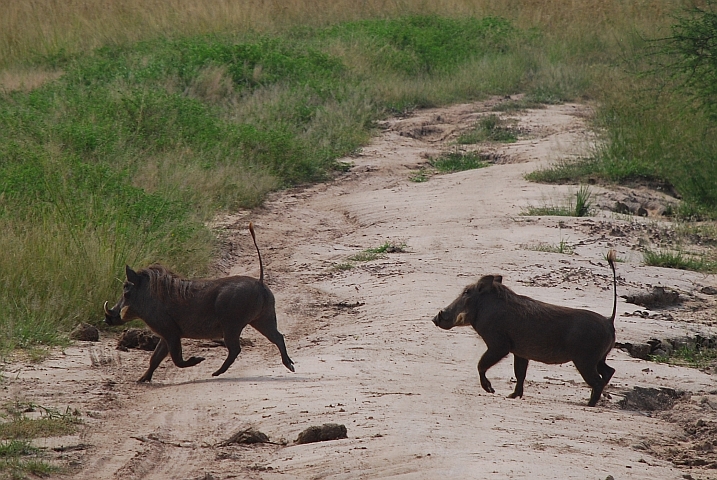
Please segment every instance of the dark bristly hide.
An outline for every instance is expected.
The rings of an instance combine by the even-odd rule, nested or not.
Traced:
[[[223,339],[229,353],[223,364],[212,376],[216,376],[225,372],[240,353],[240,335],[245,326],[251,325],[279,348],[284,366],[294,372],[293,361],[288,356],[283,336],[277,329],[274,295],[264,283],[263,266],[252,223],[248,226],[260,259],[260,279],[244,276],[235,276],[216,279],[193,280],[182,278],[160,265],[154,265],[136,272],[127,266],[123,294],[115,306],[109,310],[104,304],[105,322],[110,325],[119,325],[135,319],[141,319],[161,338],[150,359],[149,368],[138,381],[143,382],[151,381],[154,371],[169,353],[175,365],[182,368],[193,366],[203,361],[202,357],[182,358],[181,338],[206,339]]]
[[[542,302],[517,294],[502,284],[502,277],[490,275],[482,277],[478,282],[465,288],[460,296],[433,319],[434,325],[447,330],[457,326],[472,326],[485,342],[488,349],[478,362],[478,369],[482,388],[491,394],[495,392],[485,374],[486,371],[510,353],[514,354],[514,368],[517,384],[510,398],[522,397],[527,368],[530,360],[548,364],[560,364],[572,361],[592,390],[588,406],[595,406],[615,370],[604,362],[615,342],[614,322],[617,302],[615,262],[615,252],[611,249],[606,258],[613,272],[614,296],[612,316],[608,318],[591,311],[558,306]]]

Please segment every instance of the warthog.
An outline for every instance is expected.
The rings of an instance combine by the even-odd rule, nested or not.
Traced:
[[[232,364],[240,352],[240,334],[246,325],[251,325],[279,348],[283,363],[291,372],[295,371],[292,360],[288,356],[283,336],[277,329],[274,295],[264,283],[264,270],[252,223],[249,228],[259,258],[260,268],[260,278],[235,276],[211,280],[192,280],[181,278],[160,265],[154,265],[136,272],[127,265],[123,295],[111,310],[104,304],[105,322],[110,325],[119,325],[137,318],[142,319],[161,339],[150,358],[149,367],[138,382],[149,382],[155,370],[166,356],[170,355],[175,365],[181,368],[194,366],[203,361],[203,357],[191,357],[185,360],[182,356],[181,338],[208,339],[222,338],[228,350],[228,355],[221,367],[211,375],[217,376],[225,372]]]
[[[502,277],[489,275],[482,277],[478,282],[465,288],[461,295],[433,319],[434,325],[447,330],[457,326],[472,326],[485,342],[488,349],[479,360],[478,369],[482,388],[489,393],[495,392],[485,375],[486,371],[510,353],[514,354],[514,370],[517,381],[514,391],[508,398],[522,397],[529,359],[548,364],[560,364],[572,361],[592,390],[588,406],[595,406],[615,370],[606,364],[606,356],[615,344],[614,320],[616,315],[617,297],[616,293],[615,252],[611,249],[606,257],[613,272],[614,296],[612,317],[607,318],[591,311],[558,306],[542,302],[517,294],[502,284]]]

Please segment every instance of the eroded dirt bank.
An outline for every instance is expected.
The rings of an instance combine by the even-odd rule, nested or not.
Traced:
[[[431,177],[420,184],[408,179],[430,156],[456,147],[451,142],[500,100],[418,112],[411,117],[387,121],[383,133],[351,161],[354,167],[333,182],[276,194],[262,209],[217,220],[226,240],[226,273],[259,275],[256,255],[245,225],[253,220],[266,265],[267,282],[276,295],[279,324],[297,371],[292,375],[282,365],[276,348],[249,328],[243,336],[252,342],[224,376],[211,378],[227,351],[208,342],[185,341],[185,355],[200,354],[208,359],[194,368],[180,369],[165,361],[149,386],[134,384],[146,367],[149,352],[114,350],[115,339],[79,344],[56,353],[40,365],[18,363],[5,366],[2,400],[29,400],[42,405],[79,408],[86,423],[77,436],[43,440],[45,446],[85,443],[86,449],[64,455],[74,477],[83,479],[366,478],[607,478],[676,479],[717,477],[710,464],[690,461],[715,455],[707,444],[715,439],[691,436],[686,426],[705,432],[717,423],[717,385],[708,372],[639,360],[616,348],[607,359],[617,372],[597,408],[587,408],[589,390],[573,366],[530,364],[523,400],[506,399],[514,385],[511,356],[488,371],[497,394],[486,394],[480,387],[475,365],[486,346],[470,329],[439,330],[429,320],[467,285],[485,273],[499,273],[510,288],[544,301],[609,313],[612,306],[611,273],[602,256],[611,246],[618,251],[619,294],[649,291],[655,284],[675,288],[687,301],[669,310],[632,315],[646,309],[619,300],[616,324],[619,343],[713,333],[714,301],[700,289],[717,284],[714,276],[643,266],[639,247],[670,231],[658,218],[633,218],[602,210],[587,218],[520,216],[526,206],[561,203],[577,189],[525,182],[523,175],[550,161],[585,153],[592,141],[584,122],[589,107],[569,104],[509,114],[521,135],[517,143],[481,145],[494,164],[481,169]],[[623,410],[617,403],[636,386],[688,391],[668,413]],[[292,443],[304,428],[329,422],[347,425],[348,439],[302,445]],[[249,425],[267,434],[276,444],[244,446],[218,444]],[[404,246],[402,250],[346,268],[351,256],[389,242]],[[593,188],[595,203],[606,206],[634,193]],[[559,245],[562,241],[573,247],[573,255],[536,251],[538,245]],[[660,203],[660,194],[637,191]]]

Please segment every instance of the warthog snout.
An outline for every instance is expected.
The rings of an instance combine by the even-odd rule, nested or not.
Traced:
[[[467,287],[450,305],[439,312],[432,321],[436,326],[447,330],[453,327],[471,325],[483,339],[487,347],[477,366],[482,388],[492,394],[494,390],[486,376],[486,371],[510,353],[514,354],[514,370],[517,381],[515,389],[510,398],[522,397],[525,378],[529,360],[550,364],[560,364],[572,361],[592,391],[588,406],[594,406],[615,370],[605,363],[606,357],[615,344],[616,293],[615,252],[611,250],[606,257],[613,273],[614,296],[612,317],[606,317],[590,311],[552,305],[519,295],[503,285],[501,276],[486,275],[474,284]]]
[[[438,327],[446,330],[451,329],[454,325],[452,321],[447,316],[444,311],[440,311],[432,320],[434,324]]]
[[[105,323],[112,326],[122,324],[121,319],[119,313],[114,312],[108,308],[108,303],[109,302],[105,301],[103,307],[105,318]]]

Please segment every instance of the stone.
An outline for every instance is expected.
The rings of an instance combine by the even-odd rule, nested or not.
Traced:
[[[69,337],[74,340],[87,341],[95,342],[99,341],[99,330],[95,326],[85,323],[80,323],[70,332]]]
[[[125,330],[118,340],[116,349],[126,351],[129,349],[138,349],[142,350],[153,351],[160,340],[160,337],[148,330],[133,328]]]
[[[308,428],[301,432],[296,440],[296,444],[302,444],[318,442],[339,439],[347,438],[347,430],[345,425],[330,423],[319,426],[313,426]]]

